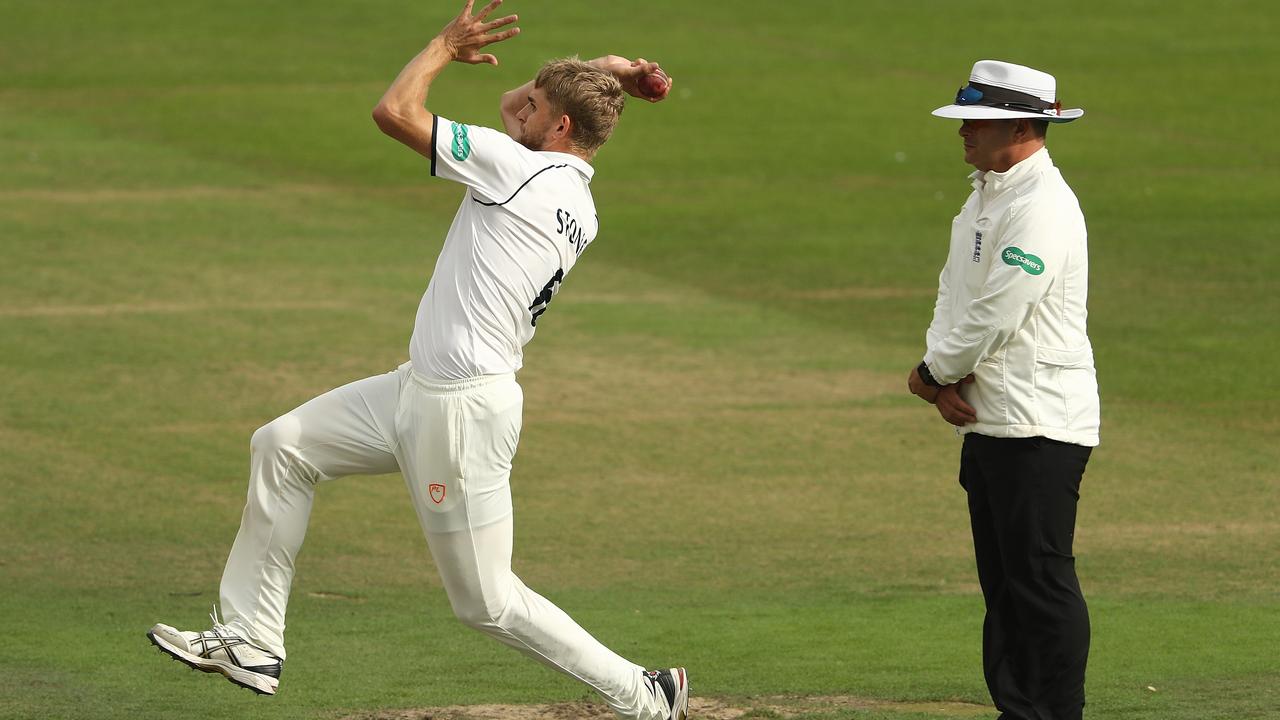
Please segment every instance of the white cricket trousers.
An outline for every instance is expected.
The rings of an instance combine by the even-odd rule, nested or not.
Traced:
[[[454,383],[429,382],[405,364],[391,373],[363,379],[325,393],[258,429],[252,437],[250,482],[241,524],[222,577],[221,602],[226,626],[283,659],[285,616],[297,555],[304,538],[317,483],[354,474],[380,474],[401,470],[454,613],[462,622],[594,688],[621,717],[643,720],[660,717],[655,699],[642,680],[642,668],[611,652],[553,604],[526,587],[512,571],[513,519],[509,475],[521,428],[523,394],[513,375],[488,376]]]

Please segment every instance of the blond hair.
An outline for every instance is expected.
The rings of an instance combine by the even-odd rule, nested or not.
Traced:
[[[554,109],[570,117],[572,125],[570,141],[575,148],[592,155],[608,140],[615,127],[624,107],[625,94],[619,81],[610,74],[594,67],[576,57],[551,60],[543,66],[535,79],[535,87],[543,90]]]

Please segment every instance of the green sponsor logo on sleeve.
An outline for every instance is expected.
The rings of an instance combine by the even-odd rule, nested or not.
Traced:
[[[1038,256],[1026,253],[1016,246],[1011,246],[1003,251],[1002,258],[1005,264],[1012,266],[1021,266],[1029,275],[1039,275],[1043,273],[1045,268],[1043,261]]]
[[[459,161],[463,161],[467,159],[471,152],[471,146],[469,140],[467,127],[455,122],[451,122],[451,126],[453,135],[452,148],[452,155]]]

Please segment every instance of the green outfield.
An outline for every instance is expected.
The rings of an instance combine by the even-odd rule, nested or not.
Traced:
[[[1280,718],[1280,383],[1269,362],[1280,352],[1280,143],[1275,132],[1278,15],[1270,2],[1086,2],[1025,5],[935,2],[510,2],[524,34],[497,49],[500,67],[449,67],[431,92],[431,108],[450,118],[497,126],[497,97],[554,55],[615,53],[660,60],[677,82],[663,105],[630,104],[592,182],[603,230],[552,304],[526,354],[524,434],[513,477],[517,508],[516,572],[614,649],[639,663],[689,667],[696,717],[874,720],[993,717],[979,667],[981,614],[954,434],[932,409],[905,393],[905,375],[920,358],[951,219],[970,190],[955,122],[929,117],[987,56],[1054,71],[1065,104],[1087,109],[1083,121],[1050,130],[1049,149],[1081,200],[1091,230],[1091,328],[1103,397],[1103,439],[1084,478],[1077,541],[1078,568],[1094,619],[1086,718],[1137,720]],[[343,479],[320,489],[289,612],[290,655],[277,698],[261,698],[168,661],[143,636],[152,623],[203,626],[243,505],[250,434],[261,424],[337,384],[392,369],[405,359],[416,306],[462,191],[377,130],[368,114],[396,73],[456,11],[457,2],[0,1],[0,718],[409,718],[413,707],[582,702],[583,689],[454,621],[399,476]]]

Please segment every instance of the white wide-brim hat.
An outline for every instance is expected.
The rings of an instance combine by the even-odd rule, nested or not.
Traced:
[[[1024,66],[993,60],[982,60],[975,63],[970,76],[969,84],[958,91],[954,103],[934,110],[932,114],[939,117],[961,119],[997,119],[1026,118],[1041,119],[1057,123],[1069,122],[1083,116],[1083,109],[1062,109],[1056,97],[1056,81],[1052,75]]]

